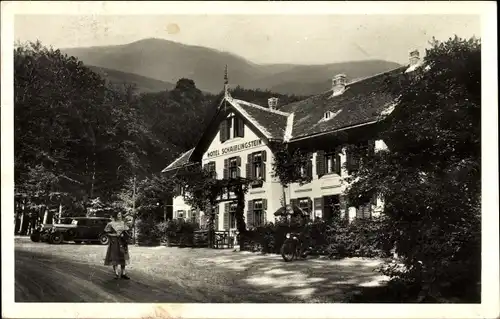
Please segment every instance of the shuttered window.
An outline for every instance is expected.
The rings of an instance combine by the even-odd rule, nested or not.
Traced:
[[[335,152],[329,152],[324,155],[325,167],[325,174],[330,174],[335,173],[339,175],[341,174],[341,159],[340,155]]]
[[[356,218],[361,219],[367,219],[371,218],[372,214],[371,206],[371,202],[369,202],[364,205],[357,207],[356,212]]]
[[[217,177],[216,170],[216,162],[214,161],[212,161],[205,164],[204,165],[204,170],[208,172],[212,175],[213,178],[215,178]]]
[[[317,211],[321,212],[320,214],[324,216],[324,198],[322,197],[318,197],[320,198],[314,198],[314,210],[313,214],[315,219],[318,217],[316,213]]]
[[[266,199],[260,199],[258,200],[254,200],[253,203],[253,213],[254,217],[253,218],[254,226],[257,227],[262,226],[265,224],[266,220],[265,215],[266,215],[267,201]]]
[[[229,158],[224,160],[224,164],[223,177],[225,179],[232,179],[239,178],[241,175],[240,169],[241,163],[241,157],[237,156],[235,157]]]
[[[236,228],[236,220],[235,216],[237,204],[235,203],[227,203],[225,204],[224,217],[224,229],[227,230]]]
[[[253,152],[255,153],[248,154],[247,158],[246,171],[246,177],[250,179],[259,179],[265,181],[266,179],[266,164],[267,152],[265,151]]]
[[[316,174],[320,177],[324,175],[325,175],[325,152],[323,151],[319,151],[317,152],[316,161]]]
[[[234,137],[244,137],[244,123],[242,119],[237,117],[234,117],[233,136]]]

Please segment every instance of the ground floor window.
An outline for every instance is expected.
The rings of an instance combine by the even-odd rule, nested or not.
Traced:
[[[261,200],[255,200],[254,203],[254,226],[261,226],[265,224],[265,216],[264,214],[265,212],[263,208],[263,201]]]

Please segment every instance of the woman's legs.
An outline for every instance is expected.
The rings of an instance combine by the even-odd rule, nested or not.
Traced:
[[[125,279],[129,279],[128,275],[126,273],[126,269],[125,271],[126,266],[124,262],[122,265],[121,263],[121,277]]]
[[[117,265],[113,265],[113,270],[116,277],[119,277],[120,275],[117,271]]]

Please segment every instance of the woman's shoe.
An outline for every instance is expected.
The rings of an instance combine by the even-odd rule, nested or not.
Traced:
[[[124,279],[128,280],[131,278],[127,276],[129,275],[123,274],[122,273],[121,278]]]

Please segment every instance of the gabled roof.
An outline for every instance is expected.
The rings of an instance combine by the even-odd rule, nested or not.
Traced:
[[[294,117],[291,140],[292,143],[294,139],[302,138],[362,124],[368,123],[376,121],[380,118],[381,113],[394,103],[396,98],[385,89],[384,81],[389,77],[394,76],[398,76],[404,72],[407,67],[401,67],[396,69],[367,78],[356,81],[346,85],[346,89],[341,95],[333,96],[331,91],[326,92],[312,97],[283,106],[280,110],[290,113],[294,113]],[[336,116],[327,120],[322,120],[324,115],[328,111],[332,112]]]
[[[267,108],[241,100],[228,98],[228,100],[248,121],[252,123],[270,140],[283,140],[285,134],[287,119],[290,114],[285,112]]]
[[[163,173],[177,169],[183,167],[187,164],[189,163],[189,159],[194,149],[194,148],[191,149],[183,153],[173,162],[164,169],[162,170],[162,174]]]

